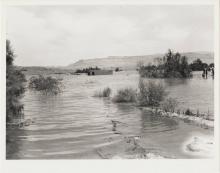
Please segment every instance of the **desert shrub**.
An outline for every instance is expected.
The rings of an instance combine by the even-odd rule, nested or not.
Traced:
[[[50,77],[44,77],[41,75],[40,75],[37,77],[34,76],[30,78],[28,87],[33,90],[38,91],[39,91],[44,94],[50,94],[55,95],[61,92],[61,83],[59,79],[53,78],[49,76]]]
[[[163,102],[162,102],[161,106],[164,111],[167,112],[175,112],[175,108],[176,109],[178,105],[178,101],[176,99],[172,98],[168,98]]]
[[[16,118],[22,118],[23,114],[23,105],[20,101],[25,91],[25,87],[24,87],[26,80],[24,75],[20,70],[16,70],[14,65],[13,64],[14,58],[15,56],[10,44],[10,42],[8,39],[6,42],[6,121],[8,122]]]
[[[160,83],[158,83],[151,81],[146,82],[142,79],[140,79],[139,82],[139,86],[138,101],[140,106],[159,106],[161,101],[163,101],[165,98],[167,94],[167,93],[164,86]]]
[[[121,103],[122,102],[136,102],[136,98],[137,94],[135,90],[131,88],[124,88],[126,89],[122,89],[118,90],[117,94],[113,97],[113,102]]]
[[[110,97],[112,90],[111,92],[111,88],[107,87],[105,88],[101,91],[96,91],[94,95],[96,97]]]

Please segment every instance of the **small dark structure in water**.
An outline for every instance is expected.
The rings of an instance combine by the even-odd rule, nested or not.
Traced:
[[[91,75],[112,75],[113,74],[113,70],[88,70],[90,71],[86,74]]]

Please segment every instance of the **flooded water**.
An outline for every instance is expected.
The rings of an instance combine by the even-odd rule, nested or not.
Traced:
[[[184,122],[181,120],[155,116],[151,112],[142,110],[130,104],[115,104],[109,99],[93,97],[94,92],[105,87],[110,87],[113,91],[113,96],[119,88],[130,87],[137,88],[139,78],[137,72],[124,72],[114,73],[114,75],[100,76],[72,75],[57,75],[56,77],[63,78],[63,92],[56,96],[47,96],[27,90],[23,99],[25,118],[33,119],[34,123],[29,126],[26,126],[20,129],[7,129],[7,159],[101,159],[100,151],[108,155],[114,156],[123,152],[123,145],[122,141],[131,136],[139,136],[145,139],[144,147],[147,152],[158,153],[167,157],[182,158],[201,158],[198,156],[192,155],[183,151],[183,143],[190,137],[198,134],[213,136],[213,129],[206,129]],[[213,114],[213,104],[214,80],[210,78],[206,79],[202,79],[200,74],[195,74],[192,79],[176,79],[162,80],[170,94],[169,95],[178,99],[181,109],[189,108],[193,110]],[[118,122],[116,127],[113,122]]]

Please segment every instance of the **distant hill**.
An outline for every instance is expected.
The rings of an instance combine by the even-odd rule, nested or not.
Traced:
[[[106,58],[100,58],[92,59],[80,60],[75,63],[69,65],[65,68],[74,70],[79,69],[98,66],[99,68],[106,69],[114,69],[117,67],[121,68],[124,70],[131,70],[136,69],[137,63],[141,61],[142,62],[146,65],[149,63],[155,64],[157,58],[161,58],[165,55],[163,54],[155,54],[153,55],[131,56],[110,56]],[[209,64],[214,62],[214,54],[210,52],[185,52],[187,53],[182,53],[180,54],[188,57],[188,62],[190,63],[197,59],[198,58],[202,60],[202,62]]]

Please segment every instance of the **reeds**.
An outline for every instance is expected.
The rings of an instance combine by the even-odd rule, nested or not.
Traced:
[[[107,87],[102,90],[98,91],[95,92],[94,97],[110,97],[112,91],[111,88]]]

